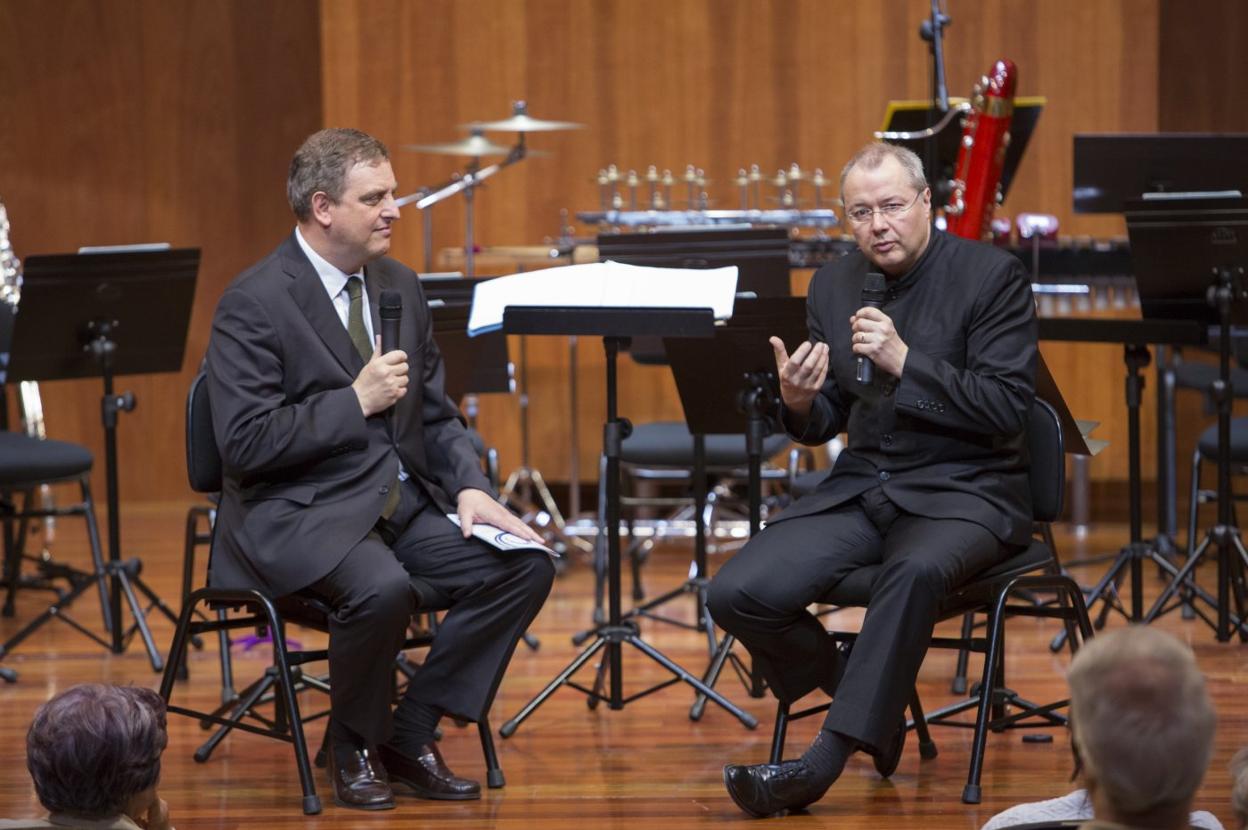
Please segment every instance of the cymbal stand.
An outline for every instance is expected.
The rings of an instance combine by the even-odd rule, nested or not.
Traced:
[[[1233,515],[1230,450],[1231,444],[1231,413],[1233,397],[1230,368],[1230,323],[1232,305],[1248,300],[1243,268],[1222,267],[1216,270],[1214,283],[1209,288],[1209,302],[1217,309],[1219,317],[1219,375],[1211,391],[1218,410],[1218,521],[1181,569],[1168,568],[1173,578],[1148,613],[1145,623],[1179,607],[1188,607],[1215,630],[1217,641],[1226,643],[1237,630],[1242,642],[1248,642],[1248,625],[1244,620],[1245,594],[1244,569],[1248,564],[1248,554]],[[1212,546],[1217,554],[1217,596],[1213,597],[1194,582],[1193,571]],[[1215,611],[1216,620],[1210,618],[1194,603],[1198,598]],[[1228,594],[1234,591],[1238,614],[1231,614]],[[1166,605],[1177,593],[1180,597],[1173,606]]]
[[[425,188],[395,201],[399,209],[410,204],[420,211],[427,211],[435,205],[459,193],[463,193],[465,200],[465,272],[468,277],[475,276],[475,191],[489,178],[505,168],[526,158],[527,154],[524,135],[520,136],[504,160],[484,167],[480,167],[480,156],[472,156],[463,174],[458,174],[447,182],[432,188]],[[426,219],[426,267],[431,269],[432,229],[431,219]]]

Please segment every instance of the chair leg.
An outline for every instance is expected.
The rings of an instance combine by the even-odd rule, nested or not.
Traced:
[[[929,760],[938,756],[938,749],[931,737],[927,722],[917,690],[916,689],[910,703],[910,708],[913,720],[913,725],[919,744],[920,757],[925,760]]]
[[[290,732],[303,792],[303,812],[307,815],[320,814],[321,802],[316,792],[293,679],[289,664],[289,656],[285,647],[284,629],[271,603],[265,602],[265,611],[272,634],[274,664],[280,684],[281,700],[290,724]]]
[[[487,770],[487,785],[491,790],[505,787],[505,779],[498,759],[490,725],[487,717],[482,717],[477,724],[480,739]]]
[[[80,482],[80,490],[84,507],[84,519],[87,527],[89,546],[101,604],[102,622],[105,630],[111,633],[115,625],[120,627],[120,619],[115,619],[115,615],[120,615],[120,604],[112,602],[112,596],[104,560],[103,549],[88,476],[83,476]]]
[[[965,694],[967,687],[967,674],[969,659],[969,649],[961,648],[958,652],[955,673],[951,686],[951,693],[958,695]],[[973,634],[974,624],[974,615],[971,611],[963,614],[961,634],[962,640],[969,640]]]
[[[1202,454],[1198,446],[1193,452],[1189,509],[1187,551],[1187,562],[1193,557],[1197,544],[1199,500],[1199,493],[1202,463]],[[1191,592],[1185,589],[1180,591],[1181,615],[1182,619],[1192,619],[1196,617]]]
[[[962,797],[964,803],[981,803],[981,789],[980,782],[990,714],[994,697],[994,681],[998,674],[1002,648],[1001,637],[1004,618],[1004,610],[1009,591],[1008,586],[998,597],[988,620],[989,643],[984,662],[984,667],[979,696],[968,778]]]
[[[769,762],[773,764],[778,764],[782,761],[787,733],[790,705],[784,702],[778,702],[777,711]]]

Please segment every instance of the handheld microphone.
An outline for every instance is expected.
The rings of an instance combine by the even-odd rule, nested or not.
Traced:
[[[861,297],[861,307],[881,308],[884,302],[887,285],[885,277],[881,273],[875,272],[870,272],[866,275],[863,285]],[[874,366],[872,360],[860,354],[857,358],[856,377],[857,382],[863,385],[868,385],[872,384]]]
[[[386,353],[397,349],[399,340],[400,324],[402,309],[402,300],[399,292],[391,290],[385,290],[380,293],[379,308],[381,344],[381,353]]]

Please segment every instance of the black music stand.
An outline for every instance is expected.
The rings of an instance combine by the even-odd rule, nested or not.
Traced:
[[[604,455],[606,459],[606,531],[608,542],[608,620],[594,629],[592,642],[514,717],[500,727],[502,737],[509,738],[523,721],[564,684],[586,694],[591,709],[603,700],[613,710],[677,682],[685,682],[733,714],[749,728],[757,726],[757,719],[740,709],[641,638],[636,622],[622,620],[621,603],[619,500],[619,470],[621,445],[632,426],[617,414],[617,358],[620,350],[633,336],[711,337],[715,326],[710,308],[509,307],[505,310],[503,327],[508,333],[574,336],[602,336],[606,355],[606,422],[604,426]],[[623,689],[622,647],[626,642],[674,675],[668,680],[625,697]],[[605,647],[606,655],[591,689],[573,681],[572,676]]]
[[[156,608],[176,624],[177,616],[140,577],[142,562],[137,558],[121,559],[116,434],[118,414],[135,408],[133,393],[114,394],[115,375],[181,371],[200,255],[199,249],[165,250],[34,256],[25,261],[21,308],[15,319],[8,379],[42,381],[92,377],[102,378],[101,422],[104,427],[108,518],[108,560],[105,568],[111,579],[111,643],[58,613],[80,632],[117,654],[123,652],[136,632],[141,636],[154,671],[161,672],[164,663],[146,622],[146,614]],[[128,630],[123,628],[120,600],[123,592],[135,620]],[[136,586],[149,602],[145,609],[135,592]]]
[[[1146,193],[1189,192],[1235,189],[1248,193],[1248,134],[1180,133],[1076,134],[1073,138],[1073,206],[1076,213],[1121,213],[1126,203]],[[1173,385],[1167,386],[1166,341],[1157,341],[1157,443],[1157,496],[1158,526],[1155,541],[1160,553],[1172,557],[1178,552],[1174,541],[1177,523],[1175,480],[1175,425],[1171,422]],[[1129,266],[1118,273],[1130,273]]]
[[[951,123],[934,135],[928,137],[925,132],[945,115],[927,101],[890,101],[887,106],[883,128],[876,136],[916,152],[924,161],[925,174],[935,193],[941,183],[950,181],[954,178],[962,137],[962,130],[959,123]],[[1045,98],[1015,97],[1009,137],[999,188],[1004,198],[1008,194],[1013,180],[1045,104]],[[934,160],[929,156],[928,148],[931,139],[936,143]],[[907,137],[894,137],[903,132]]]
[[[1231,325],[1248,322],[1248,200],[1242,197],[1202,198],[1193,194],[1188,197],[1142,199],[1126,203],[1126,213],[1143,313],[1147,316],[1172,320],[1195,320],[1203,324],[1217,323],[1219,334],[1219,376],[1210,390],[1218,410],[1218,521],[1181,569],[1167,568],[1173,578],[1145,618],[1148,622],[1177,607],[1187,606],[1214,629],[1219,642],[1229,641],[1234,626],[1243,641],[1248,641],[1248,628],[1244,621],[1244,598],[1241,581],[1248,557],[1233,515],[1230,463],[1230,427],[1233,392],[1230,381]],[[1217,597],[1212,597],[1196,584],[1192,573],[1210,547],[1217,545]],[[1194,603],[1197,598],[1215,610],[1216,620],[1212,620]],[[1230,614],[1229,591],[1235,591],[1239,614]],[[1165,606],[1178,593],[1179,601],[1173,606]],[[1232,577],[1232,565],[1240,577]],[[1233,563],[1232,552],[1239,558]]]
[[[805,297],[738,299],[732,318],[709,339],[663,339],[690,431],[696,435],[745,433],[748,463],[749,530],[751,539],[761,528],[761,464],[764,439],[778,428],[779,385],[775,375],[775,354],[767,338],[778,335],[791,353],[808,338]],[[763,680],[754,669],[746,669],[732,650],[735,638],[726,633],[715,649],[703,682],[713,689],[725,665],[731,664],[751,696],[760,698],[764,692]],[[698,591],[701,613],[705,614],[705,593],[708,580],[704,549],[700,561],[695,561],[695,577],[688,582]],[[699,720],[705,708],[706,696],[699,692],[690,711],[690,719]],[[713,626],[708,616],[707,629],[713,639]],[[705,493],[705,472],[700,490]]]

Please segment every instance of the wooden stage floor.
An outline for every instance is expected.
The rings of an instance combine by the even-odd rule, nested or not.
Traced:
[[[334,806],[323,772],[317,776],[326,811],[316,818],[301,815],[297,776],[288,745],[243,733],[229,737],[206,764],[195,764],[191,754],[207,735],[185,718],[172,717],[161,788],[179,830],[249,826],[329,828],[361,827],[528,828],[682,828],[747,822],[722,789],[721,768],[726,763],[765,759],[775,710],[771,699],[750,699],[735,679],[726,678],[720,688],[761,721],[753,732],[713,705],[697,724],[687,718],[692,692],[678,684],[617,711],[589,710],[581,693],[562,689],[508,740],[497,740],[508,785],[470,803],[439,803],[401,797],[396,811],[366,815]],[[1072,789],[1069,737],[1055,729],[1052,744],[1022,743],[1019,732],[989,736],[982,805],[967,806],[959,800],[966,773],[971,730],[935,728],[939,758],[921,762],[912,735],[897,773],[887,782],[876,776],[866,756],[857,754],[827,797],[806,815],[784,819],[784,827],[870,827],[977,828],[994,813],[1015,803],[1061,795]],[[24,765],[24,735],[34,708],[57,691],[84,680],[158,685],[138,642],[123,655],[109,655],[64,624],[52,622],[4,662],[22,673],[17,685],[0,685],[0,817],[40,815]],[[1231,827],[1227,765],[1233,751],[1248,742],[1248,651],[1240,643],[1218,644],[1204,623],[1183,621],[1174,613],[1158,624],[1191,643],[1209,679],[1220,717],[1216,753],[1198,803]],[[590,571],[579,558],[559,581],[532,631],[542,640],[540,650],[518,649],[491,716],[497,728],[576,654],[568,638],[589,622],[592,593]],[[145,578],[176,608],[185,505],[131,505],[124,514],[123,539],[127,555],[143,557]],[[1057,626],[1053,622],[1016,619],[1009,626],[1007,666],[1012,687],[1033,700],[1064,697],[1067,654],[1052,655],[1046,647]],[[643,636],[696,674],[706,665],[705,639],[696,633],[647,620]],[[192,655],[192,681],[176,690],[180,699],[211,705],[220,695],[214,645]],[[444,752],[454,770],[480,777],[483,767],[475,731],[445,724]],[[920,692],[928,710],[951,701],[952,654],[932,653],[920,674]],[[654,555],[645,576],[652,594],[679,584],[688,565],[690,550],[673,545]],[[1059,544],[1065,560],[1118,547],[1125,538],[1122,527],[1101,527],[1081,541],[1059,527]],[[638,652],[626,648],[624,673],[627,691],[664,679],[664,672]],[[61,520],[53,555],[70,562],[85,561],[80,522]],[[246,652],[236,650],[235,671],[241,686],[262,670],[269,653],[262,647]],[[16,619],[0,620],[0,635],[7,636],[42,607],[42,595],[22,595]],[[817,718],[793,726],[789,747],[798,752],[818,727]],[[76,618],[98,626],[97,602],[88,594],[73,609]],[[153,624],[158,644],[167,649],[173,627],[161,618]],[[669,605],[672,613],[692,621],[692,599]],[[1145,571],[1149,598],[1161,589],[1155,567]],[[1104,563],[1075,569],[1088,582],[1101,574]],[[308,729],[310,743],[319,744],[323,720]],[[593,681],[588,667],[581,680]]]

